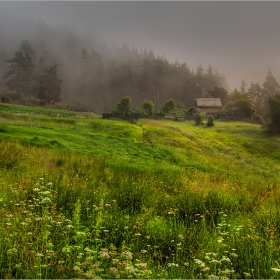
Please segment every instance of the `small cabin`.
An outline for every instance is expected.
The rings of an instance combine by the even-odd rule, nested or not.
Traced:
[[[222,104],[220,98],[197,98],[196,97],[195,102],[194,114],[199,112],[208,115],[212,114],[215,118],[219,118],[219,111],[222,107]]]

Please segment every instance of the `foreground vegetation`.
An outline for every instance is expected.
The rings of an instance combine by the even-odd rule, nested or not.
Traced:
[[[279,215],[280,207],[279,176],[280,136],[266,137],[260,125],[237,122],[216,121],[214,127],[198,126],[192,121],[179,123],[166,120],[139,120],[134,124],[122,121],[104,120],[95,115],[76,113],[69,111],[44,109],[0,104],[0,217],[0,278],[7,278],[238,278],[279,278],[280,266],[280,222]]]

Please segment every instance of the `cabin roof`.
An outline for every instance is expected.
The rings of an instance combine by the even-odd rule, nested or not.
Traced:
[[[196,98],[195,101],[195,106],[198,107],[222,107],[222,104],[220,98]]]

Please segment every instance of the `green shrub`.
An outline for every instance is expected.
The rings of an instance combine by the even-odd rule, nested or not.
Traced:
[[[201,125],[203,122],[205,115],[201,113],[197,113],[195,116],[195,121],[196,125]]]
[[[211,115],[209,115],[207,121],[207,126],[209,127],[213,127],[214,125],[214,117]]]

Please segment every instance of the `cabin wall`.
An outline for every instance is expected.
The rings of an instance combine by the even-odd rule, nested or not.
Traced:
[[[213,107],[195,107],[194,113],[193,116],[197,113],[202,113],[206,115],[213,115],[213,117],[218,118],[220,117],[219,113],[219,109],[221,108]]]
[[[199,113],[197,112],[208,114],[214,113],[212,114],[217,113],[219,112],[219,108],[205,107],[196,107],[195,110],[195,112]]]

